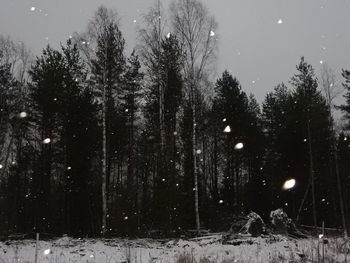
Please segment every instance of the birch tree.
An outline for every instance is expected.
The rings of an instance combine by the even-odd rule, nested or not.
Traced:
[[[185,90],[186,96],[190,106],[192,119],[192,162],[194,182],[194,199],[195,219],[196,229],[199,234],[200,228],[199,204],[198,191],[198,179],[197,150],[197,134],[196,125],[197,117],[196,102],[201,91],[201,86],[214,58],[217,45],[217,39],[215,35],[217,24],[214,18],[209,15],[208,11],[201,1],[195,0],[174,0],[171,5],[171,17],[173,29],[179,40],[183,48],[186,55],[186,61],[184,67],[184,75],[186,86]]]

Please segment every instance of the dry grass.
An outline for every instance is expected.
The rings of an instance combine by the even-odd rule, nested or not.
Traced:
[[[130,263],[235,263],[242,262],[257,263],[302,262],[350,262],[350,242],[342,238],[332,238],[328,239],[328,243],[323,245],[323,239],[287,239],[282,236],[275,236],[270,238],[260,238],[252,239],[252,243],[246,244],[236,245],[223,244],[218,241],[206,244],[201,244],[197,242],[185,241],[173,241],[172,245],[160,245],[148,247],[141,244],[142,242],[137,246],[124,243],[122,240],[117,240],[111,246],[102,246],[101,241],[93,241],[86,243],[79,243],[79,245],[69,249],[63,246],[53,248],[53,254],[46,258],[41,257],[39,262],[52,263],[66,262],[103,263],[121,262]],[[33,262],[32,257],[34,252],[34,248],[33,244],[12,243],[10,246],[2,246],[0,250],[0,263],[21,262],[26,263]],[[96,254],[96,258],[86,258],[92,253]],[[87,255],[80,257],[78,253]],[[25,250],[29,256],[25,257]],[[101,244],[96,247],[96,242]],[[53,243],[45,243],[47,246]],[[1,253],[6,250],[6,254]]]
[[[287,262],[291,263],[316,262],[350,262],[350,258],[349,254],[350,250],[350,240],[346,240],[342,238],[333,238],[327,239],[325,244],[323,244],[324,239],[313,239],[294,240],[290,240],[284,243],[260,243],[249,245],[234,246],[230,248],[233,250],[225,256],[219,255],[215,258],[211,255],[204,255],[199,259],[194,256],[194,254],[185,251],[176,258],[175,263],[233,263],[237,262],[262,263],[272,263]]]

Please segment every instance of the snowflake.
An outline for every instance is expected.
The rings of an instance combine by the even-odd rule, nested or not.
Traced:
[[[51,139],[49,138],[47,138],[43,140],[44,145],[45,144],[49,144],[51,141]]]
[[[230,133],[231,131],[231,129],[229,125],[225,127],[224,132],[226,133]]]
[[[242,142],[237,143],[234,147],[234,149],[238,150],[243,149],[244,145]]]
[[[277,23],[280,24],[284,23],[283,22],[282,18],[281,20],[280,18]]]
[[[19,115],[20,118],[25,118],[29,115],[25,112],[21,112]]]
[[[36,6],[35,8],[34,6],[30,8],[30,12],[31,10],[32,12],[36,10]]]
[[[210,36],[213,37],[215,36],[215,32],[214,31],[210,31]]]
[[[283,186],[283,189],[286,190],[292,189],[295,185],[296,184],[296,180],[294,179],[290,179],[286,181]]]

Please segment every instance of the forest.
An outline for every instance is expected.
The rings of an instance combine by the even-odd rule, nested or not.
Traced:
[[[101,5],[88,23],[84,32],[76,32],[62,42],[59,49],[48,46],[35,58],[25,44],[0,35],[0,236],[22,233],[44,233],[54,236],[65,234],[76,237],[116,236],[145,237],[179,236],[187,231],[227,231],[234,221],[253,211],[267,221],[271,210],[282,208],[296,224],[318,226],[322,225],[347,231],[350,220],[350,97],[350,69],[343,69],[338,81],[335,71],[325,65],[319,78],[305,57],[296,58],[296,67],[290,78],[272,88],[259,104],[253,94],[247,94],[232,71],[226,70],[214,78],[218,47],[217,22],[200,0],[173,0],[168,8],[158,1],[148,10],[138,31],[138,42],[131,54],[127,54],[119,15],[113,10]],[[339,106],[334,100],[344,93],[345,102]],[[338,125],[335,116],[340,110],[344,125]],[[282,187],[288,179],[296,183],[288,189]]]

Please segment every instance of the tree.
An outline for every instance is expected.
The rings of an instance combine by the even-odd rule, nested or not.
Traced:
[[[179,171],[178,167],[180,160],[178,151],[179,147],[178,135],[179,123],[179,116],[180,108],[183,96],[183,78],[182,74],[183,66],[183,54],[179,42],[175,36],[170,35],[161,41],[160,68],[160,82],[162,91],[158,102],[162,104],[162,120],[163,138],[161,142],[161,151],[162,157],[161,172],[158,177],[157,189],[159,201],[157,202],[167,211],[164,215],[161,224],[168,227],[167,231],[176,229],[176,225],[179,223],[180,203],[179,186]]]
[[[194,179],[194,194],[195,224],[198,233],[200,230],[199,204],[198,193],[198,183],[197,150],[197,134],[196,127],[197,123],[196,101],[200,93],[201,87],[208,71],[211,62],[215,55],[216,45],[215,31],[217,26],[214,18],[209,16],[208,12],[204,5],[199,0],[177,0],[172,2],[171,8],[172,18],[172,23],[175,34],[177,35],[186,55],[186,60],[184,66],[185,95],[190,107],[192,118],[192,130],[190,135],[192,139],[192,144],[191,148],[192,152],[192,164],[191,173]]]
[[[345,128],[349,129],[350,127],[350,121],[349,123],[350,117],[350,70],[342,70],[342,75],[344,79],[344,81],[343,86],[346,91],[344,98],[346,99],[346,103],[345,105],[341,105],[340,108],[345,114],[345,117],[348,121],[347,127]]]
[[[102,136],[102,162],[101,166],[102,188],[102,234],[105,234],[107,230],[108,204],[108,189],[107,189],[110,177],[111,161],[111,148],[109,143],[111,138],[111,119],[113,115],[115,106],[115,94],[120,93],[121,75],[123,72],[125,63],[125,59],[123,54],[125,42],[119,29],[117,24],[111,22],[103,26],[101,32],[99,32],[97,43],[96,58],[92,62],[92,69],[95,79],[96,86],[95,90],[97,96],[101,102],[100,112],[101,110]]]
[[[32,57],[30,50],[27,48],[23,42],[15,42],[8,37],[3,37],[5,36],[0,35],[0,46],[1,60],[3,64],[11,64],[10,71],[11,73],[16,80],[23,84],[24,83],[27,71],[30,66]]]
[[[222,78],[218,79],[216,85],[216,95],[214,99],[214,111],[217,112],[217,116],[218,120],[222,120],[220,130],[222,131],[221,140],[221,144],[223,148],[226,148],[224,156],[226,161],[223,184],[224,184],[224,191],[225,195],[224,199],[231,208],[235,207],[237,213],[240,206],[239,203],[239,155],[234,153],[234,146],[243,139],[248,113],[248,99],[245,93],[241,90],[241,86],[237,79],[232,77],[227,70],[222,74]]]
[[[253,96],[248,97],[242,89],[238,80],[231,75],[228,71],[224,71],[221,78],[217,80],[215,89],[216,93],[213,102],[213,106],[212,110],[215,116],[217,122],[216,127],[217,130],[216,135],[217,152],[221,152],[221,158],[225,160],[225,164],[222,165],[223,169],[223,201],[229,214],[235,212],[237,215],[244,211],[244,204],[248,197],[244,193],[247,186],[257,188],[260,180],[257,179],[260,172],[263,141],[259,118],[260,110],[259,106]],[[238,142],[244,145],[243,149],[237,149]]]
[[[305,120],[301,120],[305,126],[303,130],[307,130],[305,135],[308,145],[309,173],[311,190],[313,214],[313,222],[316,229],[317,225],[316,204],[315,183],[315,168],[314,153],[315,139],[312,137],[314,133],[311,132],[312,126],[316,126],[316,121],[312,118],[311,114],[315,113],[312,108],[317,102],[317,100],[323,103],[322,99],[317,89],[318,85],[317,80],[314,75],[314,71],[311,65],[306,62],[302,56],[300,63],[297,66],[298,73],[293,76],[291,81],[292,85],[296,87],[295,96],[297,100],[296,106],[300,111],[304,113]]]
[[[32,82],[30,85],[30,95],[32,107],[32,117],[38,132],[37,140],[35,148],[39,149],[39,155],[38,162],[35,169],[33,181],[35,205],[35,227],[40,231],[48,231],[52,225],[50,198],[52,174],[54,163],[55,154],[58,149],[57,143],[59,136],[57,132],[59,128],[58,113],[62,106],[63,97],[61,92],[65,76],[65,62],[62,54],[48,46],[43,52],[42,56],[37,59],[29,72]]]
[[[274,91],[267,94],[263,103],[263,111],[262,115],[263,125],[263,129],[265,136],[265,146],[266,148],[264,156],[263,174],[266,179],[266,186],[269,187],[271,204],[269,210],[277,208],[283,205],[284,199],[281,192],[281,186],[286,179],[294,177],[292,166],[293,160],[295,158],[293,149],[295,149],[295,123],[292,122],[293,110],[293,100],[291,92],[284,83],[277,85],[274,89]]]
[[[330,173],[331,162],[329,156],[331,152],[331,142],[332,138],[330,116],[330,112],[325,100],[318,88],[318,84],[312,66],[302,58],[297,67],[297,72],[291,80],[292,88],[288,88],[283,84],[276,87],[274,91],[266,96],[263,109],[264,129],[266,136],[266,151],[263,169],[271,184],[273,209],[284,206],[288,213],[305,223],[311,223],[308,219],[312,218],[312,224],[317,225],[317,220],[322,220],[329,225],[335,225],[334,221],[328,215],[335,212],[335,208],[334,195],[336,187],[334,179]],[[286,190],[282,187],[285,181],[292,178],[296,180],[294,189]],[[296,204],[296,200],[301,200],[300,204]]]
[[[327,104],[329,108],[330,113],[330,121],[332,124],[332,155],[330,155],[331,160],[329,161],[334,163],[334,168],[336,176],[337,183],[337,187],[339,194],[339,199],[340,209],[342,220],[342,224],[344,232],[344,236],[347,237],[347,231],[345,215],[344,202],[342,191],[341,177],[340,176],[339,171],[338,154],[336,137],[335,126],[334,120],[332,116],[332,112],[334,107],[334,100],[341,92],[336,82],[335,75],[333,71],[325,64],[323,65],[321,76],[322,82],[321,82],[325,96]],[[332,175],[332,168],[330,172]]]
[[[161,152],[160,157],[164,151],[165,138],[164,115],[164,94],[163,85],[161,85],[161,68],[160,63],[162,48],[162,40],[164,36],[165,24],[164,14],[162,6],[160,0],[156,0],[154,7],[152,7],[144,17],[146,23],[146,27],[140,30],[139,34],[141,39],[143,43],[140,47],[140,53],[144,64],[148,73],[148,81],[154,85],[158,88],[159,98],[158,110],[159,126],[160,131],[159,135],[160,141],[160,150]]]
[[[125,116],[127,133],[127,172],[126,195],[126,212],[130,215],[128,222],[133,221],[132,229],[139,228],[140,209],[138,199],[138,191],[139,181],[137,175],[136,165],[137,155],[137,147],[136,143],[139,135],[138,128],[139,128],[140,102],[142,94],[142,83],[144,74],[140,71],[141,65],[138,57],[134,49],[127,62],[124,78],[124,83],[122,93],[120,97],[122,105],[121,108],[121,113]],[[132,220],[136,212],[137,216],[136,220]],[[129,228],[129,234],[131,231]]]
[[[66,212],[68,219],[68,232],[75,236],[87,233],[91,234],[94,232],[93,227],[93,215],[88,212],[92,210],[93,196],[89,190],[89,185],[94,181],[91,173],[92,167],[92,159],[97,148],[97,144],[95,138],[97,135],[97,111],[95,103],[93,103],[93,96],[91,88],[87,84],[87,72],[86,67],[81,58],[77,45],[68,40],[66,46],[62,46],[62,51],[65,64],[65,76],[62,91],[62,108],[59,109],[59,117],[62,127],[60,135],[60,139],[63,150],[63,165],[66,177],[65,188],[68,198],[68,208]]]
[[[100,5],[96,11],[93,17],[89,22],[85,31],[81,33],[75,33],[70,37],[75,45],[76,44],[81,52],[83,60],[91,70],[93,66],[91,61],[96,60],[96,51],[98,44],[98,40],[101,34],[109,25],[113,24],[119,26],[119,17],[116,11],[112,9],[108,9],[105,5]]]
[[[334,105],[333,101],[340,95],[342,91],[341,91],[337,82],[336,77],[334,72],[327,64],[323,64],[321,71],[321,83],[320,83],[324,93],[326,101],[327,101],[327,105],[329,105],[331,110],[333,110],[334,106]]]
[[[28,107],[28,96],[24,76],[27,69],[30,56],[29,52],[22,42],[16,43],[12,41],[9,37],[6,38],[0,35],[0,133],[1,137],[0,142],[0,160],[1,166],[0,175],[2,179],[2,186],[4,186],[2,199],[7,201],[7,206],[2,204],[2,209],[6,215],[6,223],[3,227],[8,231],[22,231],[25,224],[22,219],[24,212],[24,193],[28,187],[25,182],[28,178],[27,165],[30,163],[28,151],[30,147],[27,146],[28,134],[28,118],[29,114],[26,111]]]
[[[162,37],[159,53],[153,57],[158,63],[154,67],[146,62],[148,91],[145,110],[146,124],[146,128],[152,137],[153,145],[155,148],[153,165],[154,164],[156,169],[152,179],[154,184],[153,195],[153,208],[155,220],[164,231],[171,231],[179,221],[180,199],[179,201],[180,185],[179,171],[180,157],[178,150],[180,132],[178,132],[180,121],[180,108],[182,100],[183,84],[182,75],[183,55],[178,41],[175,36],[169,35]],[[152,76],[152,71],[157,77]],[[164,115],[161,119],[160,114]],[[160,131],[164,129],[163,133]]]

